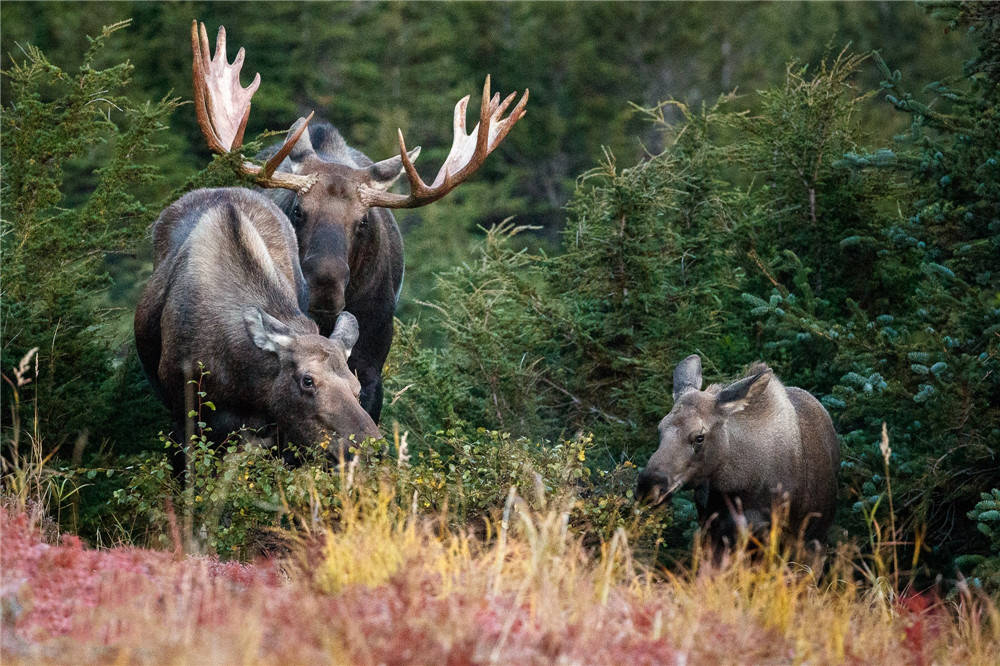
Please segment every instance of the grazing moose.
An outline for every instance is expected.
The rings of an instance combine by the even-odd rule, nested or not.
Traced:
[[[280,188],[270,195],[294,224],[303,272],[309,285],[308,312],[325,335],[333,330],[341,310],[356,314],[361,335],[348,364],[362,384],[361,403],[377,423],[382,407],[382,371],[393,336],[393,317],[403,280],[403,251],[400,231],[389,209],[419,207],[440,199],[474,173],[525,113],[528,90],[506,118],[502,117],[517,94],[501,99],[490,95],[490,78],[486,76],[479,122],[470,135],[465,132],[467,96],[457,103],[454,113],[454,141],[447,158],[431,185],[427,185],[412,166],[421,148],[407,151],[401,130],[398,135],[400,155],[376,163],[347,145],[332,124],[323,122],[302,133],[310,120],[300,118],[288,132],[302,135],[286,159],[272,152],[264,170],[246,163],[245,171],[255,175],[262,188]],[[215,55],[211,59],[206,27],[192,24],[195,100],[199,122],[212,150],[223,153],[239,150],[250,109],[250,100],[260,83],[259,73],[246,89],[238,81],[245,51],[241,48],[232,66],[227,63],[224,27],[219,29]],[[411,191],[405,196],[387,191],[405,171]]]
[[[259,429],[276,423],[278,443],[310,444],[317,442],[332,444],[337,453],[353,434],[357,440],[380,436],[376,426],[357,400],[361,385],[346,364],[358,337],[357,321],[348,311],[340,314],[329,338],[320,335],[317,325],[300,310],[307,291],[299,263],[294,231],[283,213],[265,196],[244,188],[193,190],[165,209],[153,225],[155,270],[142,295],[135,317],[135,335],[139,356],[150,381],[171,412],[180,434],[192,404],[186,394],[196,361],[203,361],[208,372],[201,386],[216,407],[201,414],[216,436],[222,436],[245,425]]]
[[[702,392],[702,373],[700,356],[690,355],[676,367],[673,380],[674,407],[659,423],[660,444],[639,476],[637,496],[658,505],[684,485],[695,488],[700,523],[707,524],[713,544],[734,543],[740,508],[744,520],[753,526],[767,525],[776,502],[787,502],[789,527],[795,529],[805,525],[804,538],[823,541],[834,516],[836,493],[836,476],[840,459],[839,445],[829,414],[813,396],[800,388],[784,387],[765,364],[754,364],[748,376],[726,386],[712,385]]]

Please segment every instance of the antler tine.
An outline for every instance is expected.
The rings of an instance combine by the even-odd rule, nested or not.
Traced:
[[[201,51],[200,49],[203,65],[203,70],[206,71],[209,69],[212,58],[211,57],[211,50],[207,34],[205,23],[200,23],[200,37]]]
[[[400,154],[404,169],[410,182],[411,192],[423,192],[428,189],[426,185],[419,175],[415,168],[407,150],[404,137],[401,129],[397,129],[400,149]]]
[[[252,98],[260,84],[260,73],[256,74],[250,85],[244,88],[240,83],[240,73],[245,57],[245,51],[241,46],[231,66],[226,55],[226,30],[221,25],[217,35],[215,54],[213,58],[205,24],[193,19],[191,34],[193,65],[194,104],[199,125],[210,149],[220,155],[240,150],[250,111]],[[302,191],[308,190],[316,179],[315,175],[301,175],[275,172],[278,166],[291,150],[308,125],[308,118],[297,131],[288,136],[280,149],[262,168],[246,161],[240,167],[241,172],[254,177],[261,187],[278,187]]]
[[[454,134],[452,147],[433,182],[429,187],[420,177],[408,156],[402,131],[398,132],[401,159],[410,184],[410,194],[405,196],[383,191],[364,185],[359,186],[362,199],[367,205],[391,208],[413,208],[428,204],[441,198],[464,181],[479,168],[486,158],[499,144],[524,115],[529,93],[526,89],[521,99],[506,118],[501,118],[518,93],[512,93],[502,100],[499,94],[491,95],[491,79],[487,74],[482,93],[479,121],[470,135],[466,133],[466,113],[469,96],[464,97],[456,104],[454,112]]]
[[[207,32],[203,23],[200,28],[200,47],[202,64],[196,86],[201,86],[205,100],[208,119],[214,130],[215,137],[226,152],[236,150],[241,146],[243,129],[249,116],[251,100],[260,83],[260,74],[256,74],[250,85],[244,88],[240,84],[239,77],[245,51],[241,49],[231,66],[226,55],[226,34],[224,26],[220,26],[217,38],[215,55],[210,60]]]
[[[504,139],[513,127],[515,123],[521,119],[526,114],[525,107],[529,98],[529,91],[527,88],[522,97],[506,119],[501,120],[499,119],[517,93],[512,93],[508,97],[500,106],[495,113],[497,121],[491,127],[490,150],[491,151]]]
[[[246,126],[248,122],[250,114],[250,103],[248,98],[245,111],[235,134],[231,150],[241,147]],[[238,83],[238,74],[242,67],[245,56],[245,49],[240,47],[232,66],[237,74],[237,85]],[[251,98],[260,85],[260,74],[256,73],[254,79],[246,90]],[[223,61],[225,61],[225,47],[223,43],[222,51],[223,55]],[[224,40],[224,31],[222,35]]]
[[[480,111],[480,119],[478,125],[473,130],[476,134],[476,142],[475,151],[472,159],[481,154],[484,159],[488,151],[488,132],[492,108],[491,99],[491,77],[488,73],[484,83]],[[483,131],[485,127],[487,131]]]
[[[277,152],[266,162],[261,172],[264,177],[270,179],[279,165],[290,153],[301,136],[307,129],[309,123],[315,114],[313,110],[305,120],[294,133],[289,134],[284,142]]]
[[[207,50],[207,39],[204,24],[201,25],[201,35],[199,35],[198,21],[192,20],[191,38],[193,57],[193,76],[194,102],[198,123],[212,152],[222,153],[229,152],[223,146],[211,122],[207,107],[207,94],[204,80],[206,71],[208,67],[206,54]]]

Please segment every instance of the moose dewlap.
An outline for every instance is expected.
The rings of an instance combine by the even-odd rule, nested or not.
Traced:
[[[747,376],[728,385],[713,385],[702,391],[701,357],[691,354],[676,367],[673,380],[674,406],[659,424],[659,446],[640,475],[636,496],[658,504],[683,487],[694,488],[700,523],[707,527],[713,543],[733,542],[737,525],[743,520],[756,528],[769,523],[773,506],[787,504],[789,531],[802,530],[805,538],[823,541],[831,524],[836,502],[836,476],[840,460],[839,444],[830,417],[818,400],[802,389],[784,386],[765,364],[754,364]]]

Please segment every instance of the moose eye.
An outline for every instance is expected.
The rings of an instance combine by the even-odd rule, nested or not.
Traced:
[[[705,436],[702,434],[698,434],[694,439],[695,444],[700,444],[704,442]]]
[[[300,381],[301,385],[304,390],[312,390],[315,385],[313,377],[309,373],[302,376]]]

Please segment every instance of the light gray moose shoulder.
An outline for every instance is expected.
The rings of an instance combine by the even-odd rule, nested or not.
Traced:
[[[820,401],[808,391],[797,387],[786,387],[787,395],[800,417],[812,418],[820,422],[829,424],[832,430],[832,421],[827,411]]]
[[[839,462],[839,444],[831,417],[820,401],[807,391],[796,387],[786,387],[788,397],[795,409],[798,419],[801,436],[810,443],[822,444],[824,450],[829,450],[835,460]]]

